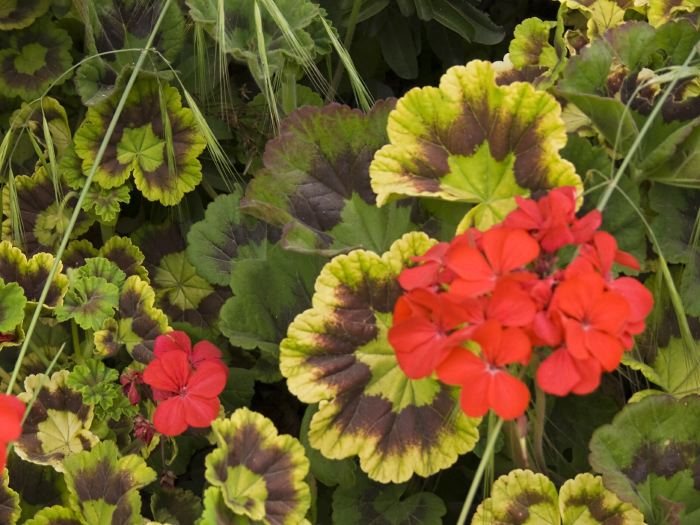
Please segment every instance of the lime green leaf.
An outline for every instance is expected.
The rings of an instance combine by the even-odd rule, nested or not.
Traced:
[[[53,507],[44,508],[34,515],[32,519],[26,521],[24,525],[83,525],[83,524],[73,510],[67,507],[59,506],[51,506]]]
[[[7,525],[15,525],[17,522],[21,514],[19,495],[9,487],[9,475],[6,469],[0,472],[0,523]]]
[[[422,492],[406,495],[407,485],[380,485],[361,478],[357,484],[337,487],[333,495],[333,523],[337,525],[352,525],[360,523],[385,523],[389,525],[408,525],[412,524],[431,525],[442,525],[442,518],[446,512],[445,504],[438,496],[429,492]]]
[[[0,241],[0,278],[7,283],[15,282],[24,290],[24,294],[28,301],[33,302],[38,301],[54,260],[53,256],[48,253],[38,253],[28,259],[20,249],[15,247],[8,241]],[[58,271],[51,284],[45,302],[46,307],[53,308],[61,303],[68,287],[68,277],[61,272],[63,265],[59,265]]]
[[[388,132],[391,143],[377,152],[370,167],[371,182],[379,205],[408,196],[437,197],[446,200],[478,204],[472,218],[478,228],[490,227],[498,216],[515,205],[514,196],[558,186],[571,185],[582,191],[582,184],[572,164],[560,157],[559,150],[566,144],[566,133],[560,106],[552,96],[522,82],[501,86],[496,84],[494,66],[488,62],[472,61],[468,65],[450,68],[442,78],[439,88],[429,87],[412,89],[401,99],[389,117]],[[482,174],[484,167],[501,182],[492,188],[486,175]],[[482,169],[474,172],[464,170],[475,167]]]
[[[421,255],[435,243],[423,233],[406,234],[394,243],[389,251],[380,256],[372,252],[358,250],[336,257],[324,267],[316,281],[312,308],[297,316],[280,346],[280,368],[287,381],[289,390],[305,403],[321,403],[310,424],[309,442],[328,458],[339,459],[359,455],[361,468],[373,479],[383,482],[404,482],[414,474],[428,476],[452,465],[459,455],[472,449],[478,438],[478,419],[467,418],[458,406],[455,390],[442,385],[435,379],[409,380],[400,369],[386,333],[391,325],[393,307],[401,292],[397,277],[413,256]]]
[[[271,74],[280,72],[286,67],[303,67],[306,61],[297,50],[293,49],[282,31],[266,9],[261,4],[259,7],[264,35],[265,50],[259,49],[254,19],[254,0],[186,0],[192,20],[203,27],[217,42],[223,52],[231,55],[234,59],[247,63],[255,78],[263,79],[260,68],[260,56],[265,53]],[[325,11],[315,4],[307,0],[276,0],[275,3],[304,52],[312,60],[325,53],[330,49],[329,40],[318,18],[325,16]],[[219,5],[223,5],[223,29],[220,24]]]
[[[123,404],[124,396],[121,386],[118,382],[119,374],[116,370],[106,367],[101,361],[90,359],[83,364],[74,366],[67,380],[67,386],[81,393],[84,402],[95,407],[95,417],[100,421],[110,419],[117,421],[126,414],[135,415],[135,411],[128,402]]]
[[[145,461],[139,456],[133,454],[122,457],[114,441],[106,441],[98,444],[91,450],[75,454],[65,460],[65,476],[70,496],[71,507],[81,516],[82,522],[97,525],[108,525],[116,523],[127,525],[138,525],[142,523],[140,489],[156,479],[156,472],[147,466]]]
[[[91,242],[85,239],[69,241],[63,255],[62,260],[65,268],[71,269],[79,267],[85,264],[85,259],[99,256],[98,255],[98,250],[93,246]]]
[[[66,369],[52,374],[50,378],[44,374],[31,375],[24,380],[24,392],[17,397],[28,404],[38,390],[38,396],[25,422],[22,435],[15,444],[15,450],[21,458],[33,463],[52,466],[57,471],[64,472],[63,460],[80,451],[91,449],[98,441],[96,437],[90,430],[94,412],[93,407],[84,402],[80,393],[67,385],[69,373]]]
[[[4,186],[2,194],[3,212],[7,218],[3,224],[3,230],[7,233],[5,237],[24,247],[28,254],[33,254],[39,251],[55,251],[66,230],[78,196],[75,192],[68,192],[68,188],[59,180],[58,188],[60,193],[56,194],[54,182],[45,168],[40,168],[31,176],[19,176],[15,177],[19,224],[14,224],[12,220],[10,189],[8,185]],[[85,233],[95,221],[86,214],[81,213],[70,237],[75,238]],[[22,236],[18,239],[13,238],[14,230],[19,230]]]
[[[95,182],[104,188],[114,188],[122,185],[133,175],[135,184],[146,199],[170,206],[177,204],[185,194],[193,190],[201,180],[201,166],[198,157],[207,144],[199,131],[191,109],[182,107],[180,93],[171,86],[162,86],[162,95],[157,81],[145,78],[138,81],[129,94],[126,105],[102,162],[95,175]],[[85,120],[75,135],[75,150],[82,163],[83,172],[87,172],[92,166],[99,146],[118,101],[118,93],[102,103],[89,108]],[[166,153],[167,129],[169,125],[172,137],[175,165],[170,167]],[[165,122],[162,114],[168,115]],[[165,107],[161,109],[161,101]]]
[[[52,83],[60,84],[68,78],[64,73],[69,70],[72,63],[71,53],[72,41],[68,33],[49,19],[42,19],[26,29],[10,34],[9,45],[0,52],[0,92],[9,97],[18,96],[25,100],[31,100],[42,95]]]
[[[94,277],[105,279],[109,283],[114,285],[120,288],[126,279],[126,274],[115,263],[104,257],[89,257],[84,260],[84,264],[75,270],[76,279],[84,279]]]
[[[606,489],[600,476],[594,476],[587,473],[577,475],[575,479],[566,481],[560,489],[559,498],[559,505],[563,525],[603,525],[611,523],[616,523],[620,525],[645,525],[644,517],[641,512],[628,503],[624,503],[612,492]]]
[[[199,521],[197,521],[197,525],[207,525],[215,523],[224,523],[230,525],[252,525],[253,522],[245,516],[235,514],[227,505],[224,499],[222,490],[216,487],[208,487],[204,492],[204,511]]]
[[[471,523],[477,525],[484,523],[492,523],[520,525],[602,525],[613,523],[621,525],[644,525],[644,518],[640,512],[628,503],[623,503],[616,495],[605,488],[601,477],[588,474],[580,474],[574,479],[565,481],[558,495],[554,484],[545,475],[525,470],[517,469],[499,478],[493,485],[490,496],[479,505]]]
[[[144,265],[145,256],[139,248],[127,237],[122,237],[114,236],[105,242],[103,246],[98,252],[99,256],[106,258],[112,262],[125,273],[127,277],[136,276],[147,282],[149,281],[148,272]]]
[[[609,29],[617,26],[623,23],[626,10],[634,7],[636,1],[632,0],[558,0],[572,10],[578,10],[584,15],[587,20],[587,32],[589,38],[603,35]]]
[[[622,499],[636,506],[643,512],[647,522],[651,525],[674,523],[690,525],[700,519],[700,492],[697,481],[697,465],[700,460],[700,446],[696,429],[700,427],[700,396],[693,395],[679,399],[669,396],[650,396],[636,403],[627,405],[615,418],[611,424],[599,428],[594,434],[590,444],[590,463],[594,469],[602,474],[605,485]]]
[[[514,33],[514,37],[509,46],[509,53],[512,64],[518,69],[528,66],[542,66],[547,68],[551,68],[555,66],[558,61],[556,51],[553,46],[549,43],[549,36],[551,29],[556,26],[556,22],[546,21],[534,17],[526,19],[515,28]]]
[[[220,312],[220,329],[233,345],[246,349],[258,349],[261,355],[254,368],[258,381],[279,381],[279,345],[295,315],[310,305],[314,281],[324,261],[319,257],[284,251],[279,245],[273,245],[268,251],[264,258],[239,260],[233,269],[231,277],[231,286],[234,296],[226,301]]]
[[[119,294],[119,288],[102,277],[86,277],[77,279],[69,288],[64,298],[63,304],[57,307],[55,314],[60,322],[72,319],[84,330],[97,330],[101,328],[105,320],[112,317],[118,304]]]
[[[650,23],[657,27],[662,25],[669,21],[677,14],[682,15],[689,12],[691,13],[700,7],[700,1],[696,0],[647,0],[648,6],[647,15]]]
[[[228,286],[230,282],[232,269],[236,259],[261,257],[267,249],[267,227],[250,217],[243,216],[239,209],[241,194],[237,188],[233,193],[219,196],[207,208],[204,219],[192,226],[187,236],[187,257],[200,275],[213,285]]]
[[[15,0],[8,0],[2,4],[2,11],[0,11],[0,30],[22,29],[30,25],[39,17],[46,13],[51,4],[51,0],[29,0],[25,1]]]
[[[136,360],[145,363],[152,361],[152,350],[156,337],[169,331],[167,318],[161,310],[155,307],[155,293],[149,284],[134,274],[127,279],[120,291],[118,308],[116,317],[105,319],[101,330],[94,332],[94,342],[98,353],[105,356],[116,356],[123,347]]]
[[[293,524],[300,523],[310,506],[310,490],[305,481],[310,466],[302,445],[290,435],[279,435],[272,421],[255,412],[241,407],[229,419],[218,419],[211,424],[217,448],[206,457],[206,479],[214,486],[220,488],[224,503],[236,514],[267,523]]]
[[[394,225],[386,231],[385,245],[376,247],[377,236],[361,223],[370,224],[381,217],[371,217],[375,196],[370,186],[369,166],[375,152],[387,142],[386,126],[388,114],[394,106],[393,100],[379,102],[368,114],[339,104],[331,104],[321,108],[305,107],[294,112],[282,123],[279,137],[268,142],[263,159],[265,168],[258,172],[247,188],[244,208],[246,212],[277,226],[284,227],[282,241],[287,248],[297,251],[321,253],[331,245],[336,250],[349,247],[386,250],[391,242],[410,229],[410,222],[404,220],[398,228]],[[362,226],[352,235],[333,229],[346,224],[345,218],[352,221],[351,229]]]
[[[16,328],[21,325],[25,315],[24,309],[27,300],[22,289],[17,282],[5,283],[0,278],[0,333],[14,332]]]

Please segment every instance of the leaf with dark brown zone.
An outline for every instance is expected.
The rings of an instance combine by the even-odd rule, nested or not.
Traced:
[[[690,525],[700,519],[700,443],[697,430],[700,426],[700,396],[692,395],[677,399],[671,396],[658,395],[645,398],[636,403],[628,404],[615,418],[612,423],[599,428],[594,434],[590,444],[590,462],[593,468],[602,474],[605,485],[622,499],[635,505],[643,512],[649,523],[661,523],[669,505],[683,505],[679,523]],[[662,497],[668,505],[661,505]]]
[[[134,454],[122,456],[114,441],[105,441],[96,445],[92,450],[74,454],[64,461],[66,483],[69,493],[70,507],[87,523],[108,523],[128,525],[142,523],[141,512],[141,496],[138,490],[156,479],[156,472],[148,467],[144,459]]]
[[[456,391],[431,378],[411,381],[401,370],[386,335],[392,321],[393,307],[401,292],[397,277],[413,256],[421,255],[435,243],[424,234],[416,232],[402,236],[382,257],[370,251],[357,250],[336,257],[324,267],[316,281],[312,307],[295,318],[280,346],[280,368],[290,391],[305,403],[320,403],[320,408],[311,419],[308,442],[329,459],[341,459],[359,455],[361,468],[373,479],[383,482],[404,482],[416,474],[428,476],[452,465],[460,455],[472,449],[478,439],[478,420],[466,417],[456,402]]]
[[[25,421],[22,434],[15,444],[16,453],[24,460],[41,465],[49,465],[59,472],[64,472],[64,460],[71,455],[84,450],[90,450],[99,440],[90,430],[94,413],[94,408],[84,402],[81,393],[67,386],[68,370],[63,370],[52,374],[50,378],[44,374],[33,375],[26,378],[24,384],[24,392],[18,396],[21,401],[29,403],[38,390],[38,396]]]
[[[8,472],[6,469],[0,472],[0,524],[7,525],[15,525],[17,522],[21,514],[19,495],[9,487],[9,479]]]
[[[211,426],[218,447],[206,457],[206,478],[209,483],[220,489],[223,502],[235,514],[266,523],[300,523],[308,510],[311,502],[310,490],[305,480],[309,470],[309,462],[299,441],[288,435],[279,435],[272,421],[255,412],[242,408],[235,411],[231,417],[214,421]]]
[[[22,29],[30,25],[47,11],[51,5],[51,0],[33,0],[21,1],[13,0],[4,4],[3,9],[2,16],[0,16],[0,30]]]

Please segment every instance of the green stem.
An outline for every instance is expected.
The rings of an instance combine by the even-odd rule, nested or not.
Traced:
[[[503,419],[499,419],[489,436],[487,444],[466,497],[458,520],[456,525],[463,525],[466,521],[468,513],[473,503],[475,495],[480,483],[489,458],[493,451],[499,434],[503,424]]]
[[[74,355],[74,360],[82,362],[83,358],[81,350],[77,325],[74,319],[71,319],[71,330],[73,347]]]
[[[682,76],[675,74],[671,81],[658,100],[649,116],[640,130],[629,150],[626,154],[615,175],[601,196],[596,209],[602,212],[606,206],[621,178],[629,166],[635,154],[641,145],[643,140],[651,127],[665,102]],[[684,71],[695,56],[697,51],[694,45],[679,71]]]
[[[285,71],[283,75],[281,86],[281,95],[282,109],[286,116],[290,114],[297,108],[297,90],[296,73],[293,71]]]
[[[23,360],[26,354],[32,336],[53,281],[61,264],[61,259],[69,240],[71,234],[82,211],[82,206],[97,170],[101,163],[120,116],[126,104],[127,98],[142,68],[146,57],[153,44],[156,35],[172,0],[165,0],[163,7],[156,21],[145,45],[142,49],[117,105],[89,172],[83,188],[79,196],[69,223],[54,257],[54,261],[47,277],[17,359],[7,390],[8,394],[12,392]]]
[[[349,53],[357,23],[357,19],[359,14],[360,9],[364,0],[354,0],[348,23],[348,27],[344,37],[343,45],[348,52]],[[331,83],[327,100],[332,100],[342,79],[345,70],[341,59],[339,60],[336,67]]]
[[[544,433],[546,416],[546,395],[542,389],[537,385],[535,388],[535,416],[536,416],[534,432],[534,458],[540,472],[547,474],[547,468],[543,448]]]

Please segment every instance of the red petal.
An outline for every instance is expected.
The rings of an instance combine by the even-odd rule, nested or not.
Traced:
[[[216,397],[222,392],[226,385],[228,376],[228,370],[215,363],[209,362],[203,362],[198,369],[191,374],[187,384],[187,393],[202,397],[211,398]]]
[[[451,290],[459,280],[463,289],[459,294],[468,296],[477,295],[492,290],[494,285],[494,274],[493,270],[479,250],[462,243],[452,247],[446,257],[447,265],[458,277],[451,285]]]
[[[185,403],[183,397],[178,396],[174,396],[158,404],[153,415],[153,421],[155,429],[162,434],[170,436],[174,436],[182,434],[187,428]]]
[[[191,361],[194,368],[197,368],[203,361],[211,361],[223,364],[221,360],[222,353],[215,345],[208,341],[204,340],[197,343],[192,350]]]
[[[571,227],[571,231],[574,237],[574,242],[577,244],[581,244],[589,242],[593,237],[595,231],[599,228],[602,223],[602,215],[599,210],[593,210],[584,216],[576,221]]]
[[[536,377],[537,383],[544,392],[559,396],[565,396],[580,382],[581,376],[577,368],[574,363],[575,360],[564,347],[556,350],[541,363],[537,370]]]
[[[489,403],[498,416],[505,420],[510,420],[520,416],[524,413],[529,403],[530,397],[530,392],[526,385],[521,381],[506,372],[496,372],[491,379],[489,391]]]
[[[436,368],[436,372],[440,380],[451,385],[460,385],[467,384],[486,373],[486,363],[472,352],[464,348],[454,348],[448,355]]]
[[[480,417],[486,414],[490,408],[489,403],[490,374],[484,373],[474,377],[470,382],[463,385],[460,395],[460,405],[465,414],[471,417]]]
[[[197,396],[186,396],[184,399],[184,405],[185,415],[187,423],[190,427],[203,428],[210,426],[211,422],[217,418],[219,411],[220,403],[218,398],[201,398]]]
[[[619,333],[630,316],[630,310],[629,305],[626,299],[620,295],[614,292],[605,292],[592,304],[588,314],[588,318],[592,326],[601,331],[614,335]]]
[[[186,385],[190,374],[190,367],[188,357],[184,352],[174,351],[169,351],[163,356],[152,361],[144,371],[143,376],[144,382],[154,388],[163,391],[177,393],[180,389]]]
[[[513,363],[519,363],[525,365],[529,362],[531,351],[531,341],[523,330],[516,328],[505,328],[502,333],[500,344],[494,363],[498,366],[503,366]]]
[[[505,228],[497,228],[485,232],[482,239],[484,252],[491,266],[497,274],[503,275],[513,270],[518,269],[533,261],[539,254],[539,244],[528,234],[523,230],[513,230]]]
[[[617,242],[613,236],[606,232],[600,231],[595,233],[593,240],[595,248],[595,257],[597,256],[599,263],[599,270],[604,277],[611,271],[617,250]]]
[[[566,280],[559,285],[555,291],[552,301],[554,307],[569,317],[580,320],[583,320],[591,306],[603,292],[605,285],[603,278],[598,273],[589,273]]]
[[[157,336],[154,343],[154,353],[155,357],[161,357],[166,353],[172,351],[182,351],[189,356],[191,352],[191,343],[189,338],[185,332],[179,331],[173,331],[166,334]]]
[[[482,359],[490,363],[495,363],[498,357],[503,330],[501,324],[495,320],[487,320],[473,332],[472,339],[480,345],[481,351]]]
[[[579,322],[575,320],[567,319],[564,322],[564,327],[566,346],[574,358],[579,359],[587,359],[589,356],[584,340],[584,331]]]
[[[6,463],[7,453],[6,448],[8,443],[0,442],[0,474],[4,470]]]
[[[643,321],[651,311],[653,307],[654,301],[652,293],[642,284],[634,278],[626,277],[622,277],[612,281],[609,285],[611,290],[623,296],[627,301],[630,311],[629,322],[635,322]]]
[[[639,264],[636,258],[631,254],[627,252],[621,250],[617,250],[615,257],[615,262],[620,265],[636,270],[639,270],[640,268]]]
[[[613,371],[619,365],[624,349],[621,340],[606,333],[595,330],[591,330],[585,333],[585,344],[588,352],[598,360],[605,371]]]
[[[579,395],[586,395],[596,390],[600,384],[602,371],[600,364],[595,358],[593,358],[586,360],[574,360],[574,363],[582,379],[572,388],[572,392]]]
[[[533,320],[537,309],[535,304],[527,293],[515,281],[506,281],[498,284],[495,289],[488,303],[486,314],[487,318],[495,319],[506,326],[525,326],[530,324]]]
[[[17,439],[21,436],[22,431],[21,422],[25,409],[25,405],[15,397],[10,395],[0,394],[0,443],[8,443]]]

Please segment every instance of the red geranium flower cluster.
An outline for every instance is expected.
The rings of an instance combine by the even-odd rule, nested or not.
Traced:
[[[449,243],[440,243],[413,261],[419,264],[402,272],[399,281],[405,292],[396,303],[393,324],[388,336],[401,368],[409,377],[417,379],[436,373],[438,378],[448,384],[461,386],[461,406],[467,415],[478,418],[492,408],[503,419],[512,419],[523,414],[530,400],[530,390],[510,365],[539,364],[535,376],[538,384],[547,393],[562,396],[569,393],[586,394],[596,390],[604,371],[610,372],[618,366],[624,351],[633,348],[633,336],[644,331],[644,322],[653,305],[652,295],[641,283],[630,277],[613,278],[612,268],[615,263],[635,269],[640,268],[634,257],[618,249],[614,236],[599,230],[601,214],[595,210],[580,218],[575,217],[575,188],[566,187],[553,190],[539,200],[517,198],[518,206],[502,223],[484,232],[473,229],[456,237]],[[576,256],[567,264],[563,247],[577,246]],[[538,359],[532,360],[533,348]]]
[[[206,428],[217,417],[220,405],[218,397],[225,387],[229,371],[221,359],[221,351],[208,341],[201,341],[192,348],[190,340],[184,332],[174,331],[156,338],[154,349],[155,359],[148,365],[143,374],[143,381],[152,388],[154,400],[158,403],[153,418],[153,423],[156,430],[165,435],[173,436],[181,434],[189,427]]]
[[[14,441],[20,437],[22,433],[22,428],[21,423],[25,410],[25,405],[15,397],[10,395],[0,394],[0,475],[6,465],[6,451],[8,444]]]

